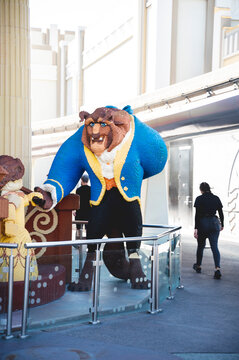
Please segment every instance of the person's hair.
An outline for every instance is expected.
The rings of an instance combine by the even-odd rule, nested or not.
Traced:
[[[211,189],[208,183],[204,182],[203,181],[200,185],[200,187],[199,187],[202,192],[211,192]]]
[[[25,169],[23,164],[19,158],[14,158],[11,156],[5,155],[1,155],[0,158],[0,165],[6,172],[5,176],[4,176],[0,182],[0,189],[6,185],[9,181],[15,181],[20,179],[24,176]]]
[[[85,175],[82,175],[81,180],[82,182],[87,183],[89,180],[89,176],[87,174],[83,174]]]

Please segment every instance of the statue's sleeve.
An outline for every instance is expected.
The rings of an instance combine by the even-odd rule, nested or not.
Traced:
[[[85,169],[85,160],[84,149],[83,145],[81,141],[81,137],[82,129],[79,129],[76,133],[63,143],[56,155],[51,166],[47,179],[42,187],[46,191],[50,192],[54,202],[54,206],[72,191],[77,184],[79,180]]]
[[[144,171],[144,178],[148,178],[161,172],[164,168],[167,161],[168,154],[166,145],[160,134],[158,132],[147,125],[141,122],[136,118],[135,122],[136,124],[136,130],[135,135],[136,137],[138,150],[140,154],[140,161]]]

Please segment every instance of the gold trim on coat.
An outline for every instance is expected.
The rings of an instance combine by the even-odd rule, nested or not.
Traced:
[[[84,149],[87,160],[90,166],[94,173],[101,183],[102,184],[102,188],[99,196],[97,200],[96,201],[92,200],[90,200],[90,204],[93,205],[99,205],[103,197],[106,190],[106,185],[105,180],[102,173],[101,166],[98,160],[92,152],[93,151],[89,150],[85,145],[84,148]]]
[[[121,185],[120,178],[122,169],[124,165],[130,148],[135,134],[135,127],[134,116],[130,115],[132,120],[131,121],[131,132],[128,140],[123,145],[120,150],[117,151],[116,156],[114,162],[114,176],[117,187],[123,197],[126,201],[131,202],[137,199],[140,205],[140,200],[139,196],[135,196],[131,198],[127,196]]]

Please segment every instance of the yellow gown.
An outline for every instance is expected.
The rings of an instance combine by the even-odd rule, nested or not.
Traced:
[[[39,196],[39,194],[33,192],[27,195],[26,195],[21,191],[16,191],[12,192],[10,191],[2,196],[9,200],[9,216],[0,223],[0,243],[18,243],[18,249],[12,249],[12,253],[14,256],[14,281],[24,281],[25,265],[25,258],[27,254],[27,250],[24,246],[25,243],[31,243],[32,241],[28,232],[25,228],[25,216],[24,207],[28,206],[33,196]],[[8,282],[8,277],[9,255],[11,255],[11,249],[4,248],[0,248],[0,282]],[[38,268],[34,251],[33,249],[29,249],[31,258],[30,265],[30,280],[36,280],[38,275]],[[11,202],[12,196],[16,200],[15,204]]]

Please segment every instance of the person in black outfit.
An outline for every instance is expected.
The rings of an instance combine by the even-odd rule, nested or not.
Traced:
[[[77,210],[76,211],[75,220],[83,220],[88,221],[91,209],[90,204],[90,187],[88,184],[89,180],[89,176],[87,174],[83,174],[83,176],[81,178],[81,185],[78,189],[77,187],[76,194],[78,194],[80,197],[80,208]],[[79,231],[80,227],[80,224],[77,224],[77,228]]]
[[[195,225],[194,236],[197,240],[198,245],[196,255],[196,262],[193,266],[193,268],[197,273],[201,273],[201,266],[206,240],[208,237],[213,255],[215,267],[214,279],[221,279],[220,264],[220,253],[218,249],[218,239],[220,231],[223,230],[224,224],[224,217],[222,209],[223,206],[218,196],[215,195],[211,192],[209,184],[205,182],[202,182],[199,187],[202,194],[196,198],[194,205],[196,209],[195,220]],[[220,221],[216,215],[217,210],[219,215]]]

